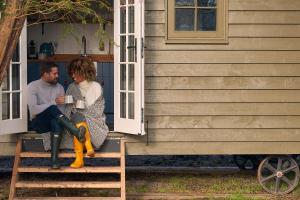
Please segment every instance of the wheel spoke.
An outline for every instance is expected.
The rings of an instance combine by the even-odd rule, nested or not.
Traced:
[[[277,167],[277,171],[280,171],[282,167],[282,159],[280,156],[278,159]]]
[[[265,168],[266,168],[270,171],[274,173],[276,172],[276,170],[272,165],[267,162],[266,161]]]
[[[297,165],[293,165],[295,166],[292,166],[282,171],[283,174],[284,172],[284,174],[289,172],[297,168]]]
[[[276,193],[278,193],[280,185],[280,178],[277,177],[276,179],[275,192]]]
[[[289,186],[290,187],[294,186],[293,185],[293,184],[290,179],[286,178],[288,177],[283,176],[282,178],[281,176],[282,181],[286,182]]]
[[[277,174],[273,174],[265,178],[261,179],[261,181],[262,183],[267,181],[277,176],[275,175]]]

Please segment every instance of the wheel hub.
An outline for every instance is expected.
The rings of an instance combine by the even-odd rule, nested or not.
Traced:
[[[283,174],[281,171],[278,171],[276,174],[277,177],[280,178],[284,175]]]

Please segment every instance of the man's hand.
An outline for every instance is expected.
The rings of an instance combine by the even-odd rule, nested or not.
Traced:
[[[64,96],[60,96],[56,98],[55,101],[57,105],[63,105],[65,101],[65,97]]]

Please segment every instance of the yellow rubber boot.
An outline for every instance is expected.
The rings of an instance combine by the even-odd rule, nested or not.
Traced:
[[[87,151],[86,156],[89,157],[94,157],[95,155],[94,149],[91,142],[90,134],[88,129],[87,129],[86,133],[85,137],[86,136],[85,146]]]
[[[83,153],[83,145],[82,143],[78,141],[76,137],[74,137],[74,149],[76,157],[74,162],[70,165],[70,167],[75,168],[80,168],[84,166]]]
[[[85,138],[86,139],[84,144],[87,151],[86,156],[89,157],[94,157],[95,155],[94,149],[92,145],[89,131],[88,126],[86,122],[82,122],[75,125],[79,128],[81,126],[82,126],[86,129]]]

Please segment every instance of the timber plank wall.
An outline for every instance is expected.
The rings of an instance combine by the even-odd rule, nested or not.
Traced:
[[[229,0],[229,44],[165,44],[165,0],[145,0],[146,4],[145,19],[146,48],[145,73],[145,109],[146,118],[149,122],[149,145],[146,146],[146,136],[131,136],[126,138],[126,145],[128,154],[229,154],[281,154],[300,153],[300,0]],[[0,137],[8,153],[15,147],[13,143],[14,136]]]
[[[149,122],[149,146],[144,145],[146,138],[132,137],[127,139],[128,154],[249,154],[277,154],[300,153],[300,1],[288,0],[229,0],[229,44],[165,44],[165,0],[146,0],[145,25],[146,42],[145,79],[145,108],[146,118]]]

